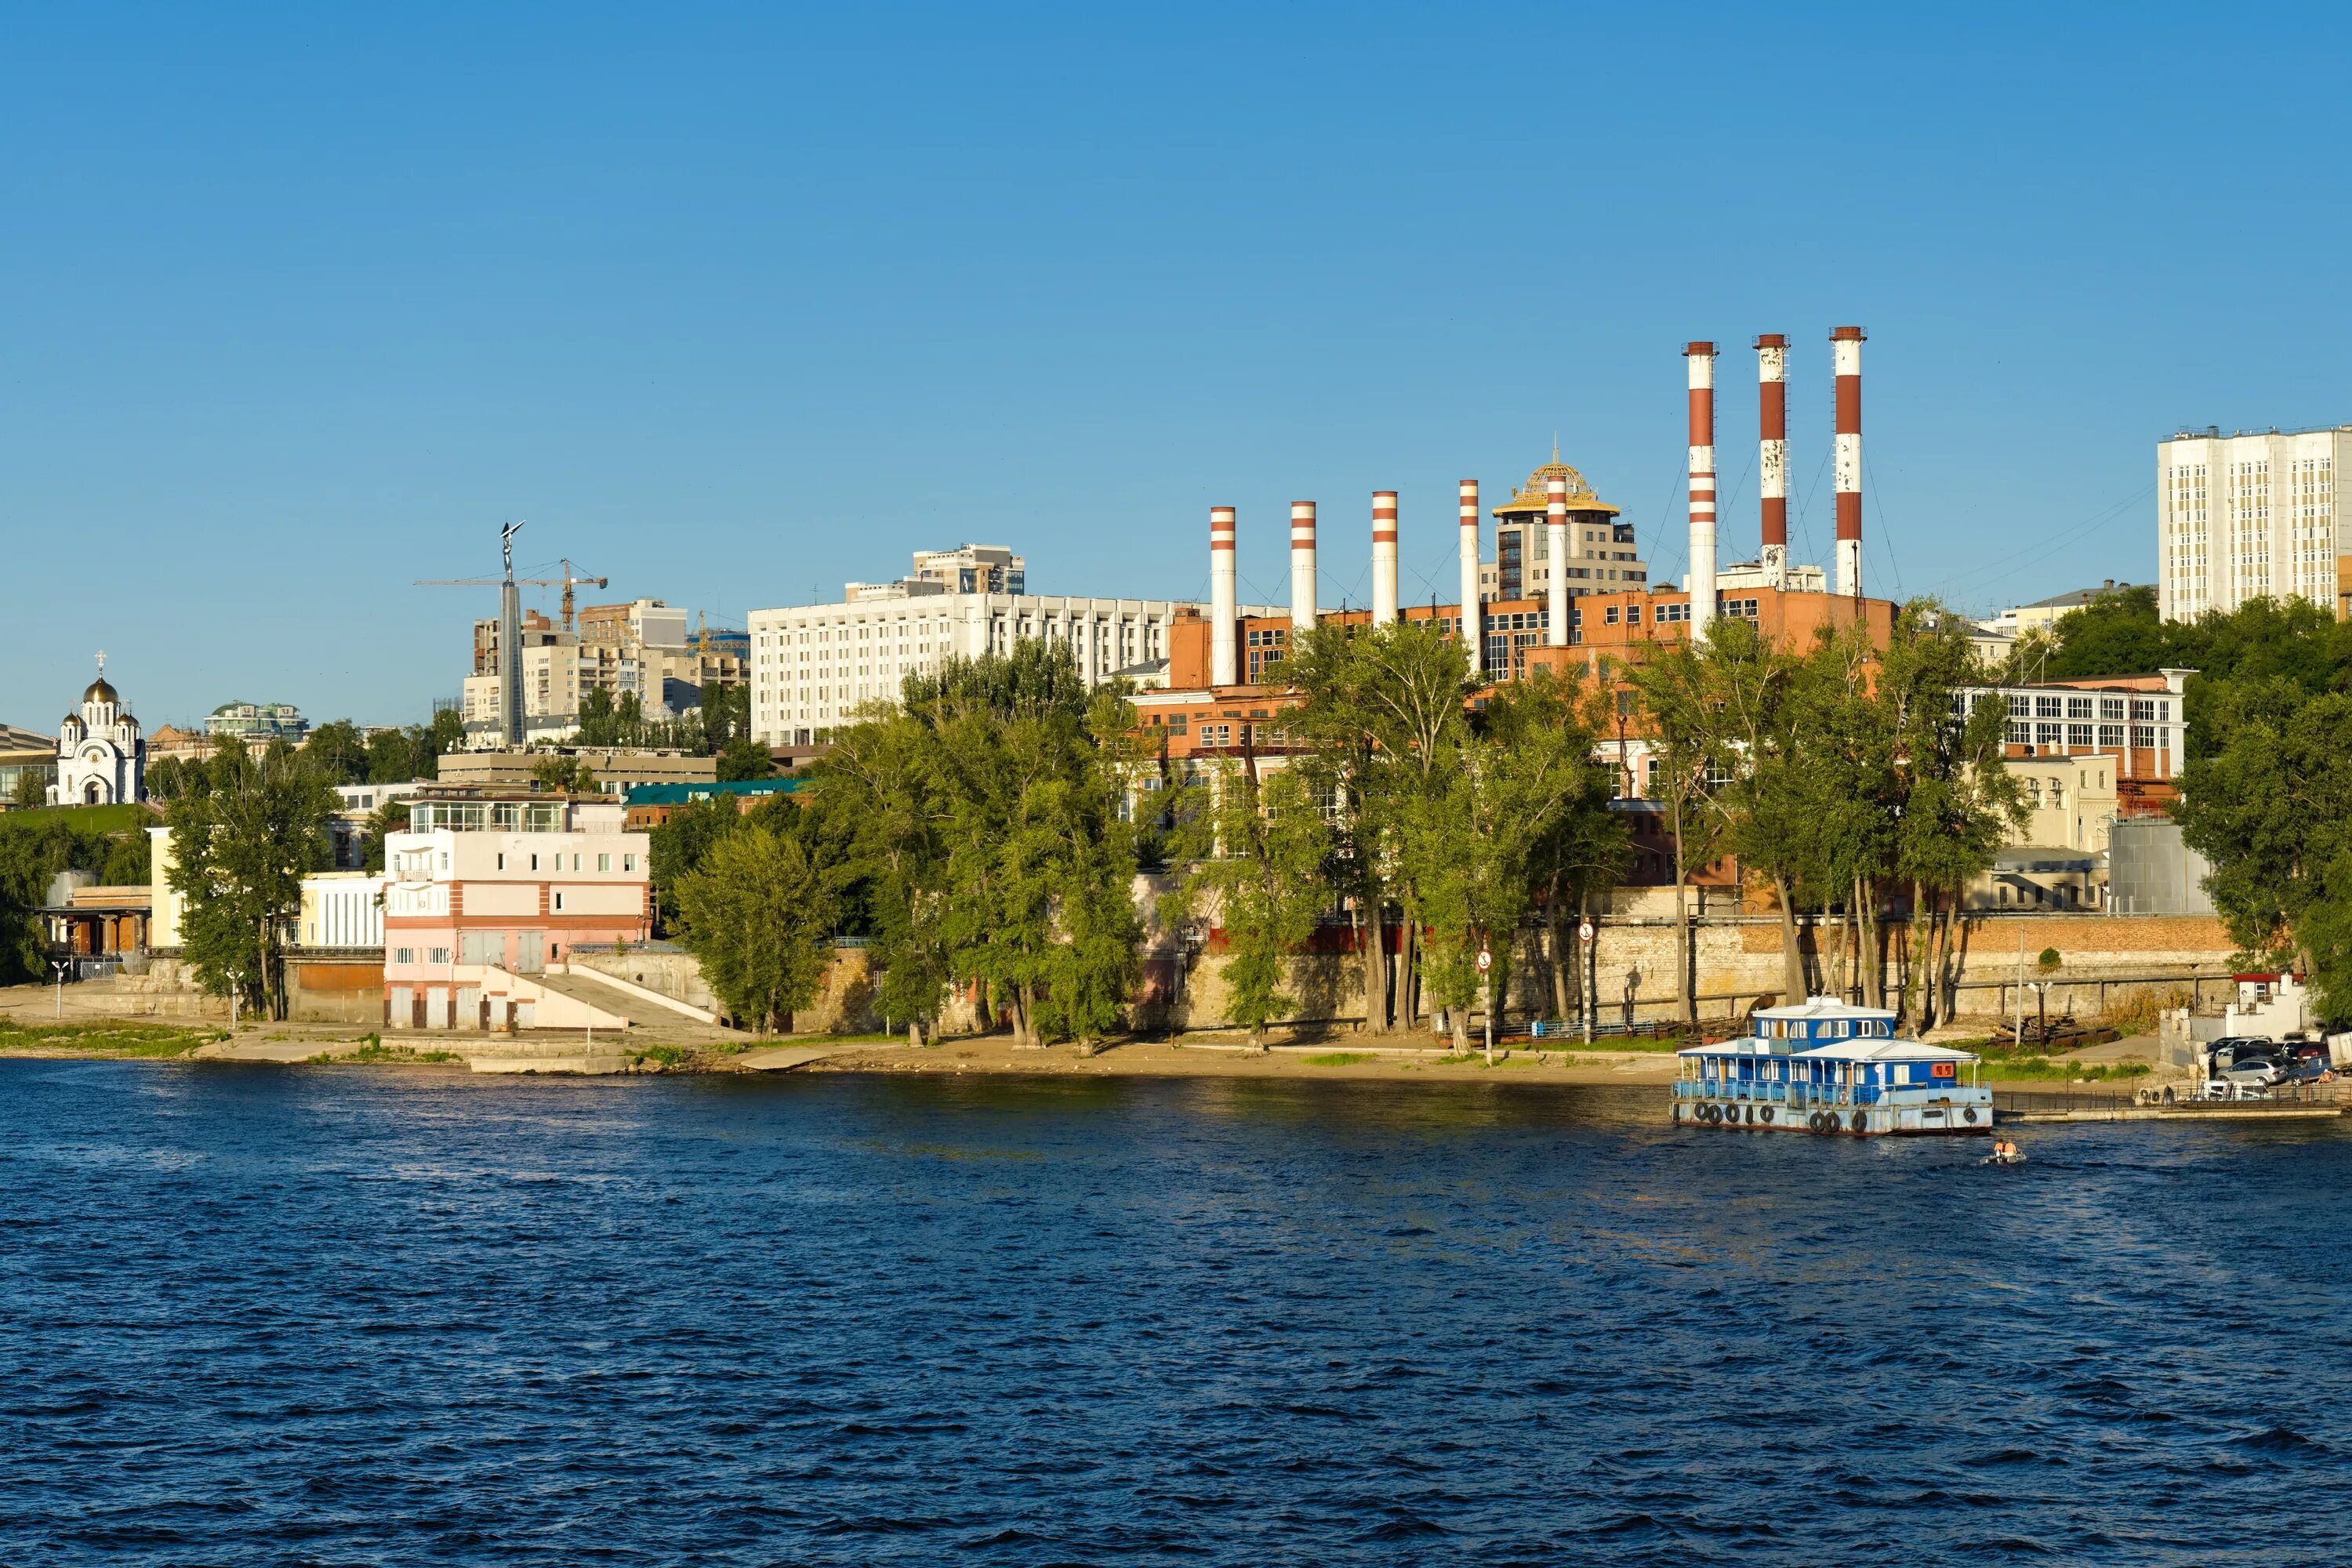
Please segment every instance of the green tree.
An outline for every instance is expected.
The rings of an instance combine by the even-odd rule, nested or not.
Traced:
[[[47,788],[53,780],[34,766],[21,768],[11,796],[11,805],[19,807],[30,808],[43,805],[47,799]]]
[[[1543,794],[1522,807],[1528,815],[1515,826],[1528,837],[1519,853],[1529,896],[1540,906],[1545,955],[1554,1016],[1565,1019],[1582,990],[1573,916],[1607,897],[1631,865],[1631,835],[1623,816],[1609,805],[1617,784],[1615,766],[1595,761],[1604,716],[1612,703],[1606,671],[1591,685],[1540,669],[1525,679],[1496,686],[1475,717],[1482,741],[1515,758],[1514,775],[1539,780]],[[1497,971],[1489,983],[1500,986],[1507,954],[1497,950]]]
[[[171,885],[183,897],[182,945],[203,987],[213,995],[238,994],[248,1005],[282,1017],[284,1006],[282,942],[284,929],[299,915],[300,880],[328,859],[324,827],[338,802],[319,773],[280,741],[257,752],[229,740],[219,745],[202,771],[200,784],[173,801],[167,817],[175,855]]]
[[[1287,658],[1269,679],[1287,681],[1300,690],[1302,703],[1283,714],[1282,731],[1308,749],[1309,780],[1339,812],[1341,855],[1336,859],[1359,913],[1359,951],[1364,955],[1369,1027],[1387,1033],[1392,1018],[1409,1025],[1418,1020],[1423,890],[1418,879],[1439,860],[1432,852],[1416,852],[1412,836],[1439,829],[1442,820],[1427,805],[1448,791],[1469,735],[1465,703],[1474,688],[1462,647],[1426,622],[1402,621],[1370,629],[1328,622],[1294,636]],[[1395,902],[1403,925],[1395,974],[1386,974],[1386,905]]]
[[[1728,775],[1729,764],[1698,643],[1682,640],[1657,645],[1627,672],[1651,746],[1650,791],[1662,805],[1674,851],[1678,999],[1684,1022],[1696,1023],[1696,944],[1688,891],[1690,873],[1715,861],[1727,825],[1726,814],[1715,805],[1714,783]]]
[[[167,756],[150,763],[143,772],[142,786],[149,800],[166,804],[175,798],[187,787],[191,774],[198,771],[197,766],[178,756]]]
[[[2271,674],[2221,684],[2210,718],[2214,753],[2192,759],[2183,770],[2175,814],[2189,845],[2207,857],[2214,868],[2206,885],[2231,938],[2256,961],[2299,969],[2308,976],[2328,1017],[2352,1016],[2352,694],[2335,692],[2310,699],[2285,675]]]
[[[648,865],[656,910],[666,925],[677,910],[677,891],[684,879],[701,868],[716,842],[745,826],[747,819],[730,797],[688,802],[676,808],[668,819],[654,827],[649,836]]]
[[[1331,832],[1304,775],[1284,767],[1261,783],[1255,760],[1217,763],[1204,786],[1206,803],[1189,816],[1171,849],[1188,866],[1177,894],[1169,904],[1171,919],[1211,912],[1223,931],[1228,957],[1224,972],[1230,1020],[1249,1029],[1254,1046],[1264,1051],[1268,1023],[1297,1005],[1282,988],[1288,963],[1314,933],[1320,914],[1334,900],[1324,865],[1331,845]]]
[[[585,761],[578,756],[550,753],[535,758],[532,768],[533,788],[551,793],[591,794],[599,792],[601,786]]]
[[[767,747],[748,735],[739,735],[728,741],[717,753],[717,778],[723,782],[759,780],[772,776],[776,771],[772,758]]]
[[[875,1004],[888,1020],[908,1022],[918,1037],[937,1019],[952,972],[938,920],[946,892],[945,797],[938,784],[939,740],[930,723],[911,714],[895,711],[840,730],[830,751],[813,769],[813,795],[804,807],[807,829],[814,840],[828,847],[842,900],[845,931],[867,937],[869,960],[880,970]]]
[[[736,1017],[770,1031],[788,1030],[793,1015],[819,994],[832,955],[833,899],[825,880],[799,840],[751,826],[713,841],[701,865],[679,879],[674,896],[679,942],[699,959],[705,978]]]
[[[1113,1026],[1136,981],[1140,925],[1133,905],[1136,836],[1122,809],[1130,770],[1140,763],[1132,708],[1116,689],[1088,693],[1068,647],[1023,639],[1007,655],[950,660],[938,672],[908,679],[898,708],[878,708],[842,734],[817,781],[817,818],[855,850],[845,874],[862,877],[875,892],[871,906],[891,963],[908,967],[908,986],[929,986],[933,975],[982,985],[1024,1045],[1061,1033],[1090,1043]],[[906,832],[907,853],[882,853],[875,830],[885,823]]]
[[[331,784],[346,784],[368,782],[371,763],[369,744],[352,721],[346,719],[323,723],[310,731],[302,749],[313,768]]]
[[[1967,888],[2025,820],[2021,785],[2004,765],[2006,711],[2001,699],[1989,694],[1963,710],[1958,693],[1980,677],[1963,625],[1931,600],[1916,600],[1902,607],[1879,665],[1874,695],[1895,743],[1892,875],[1913,885],[1912,955],[1906,973],[1905,1010],[1924,1027],[1949,1016],[1956,1003],[1953,950],[1960,905]],[[1908,999],[1915,987],[1921,996],[1916,1007]]]

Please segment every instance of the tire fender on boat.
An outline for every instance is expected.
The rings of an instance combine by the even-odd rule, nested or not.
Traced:
[[[1852,1131],[1857,1133],[1864,1131],[1867,1127],[1867,1113],[1861,1110],[1855,1110],[1852,1116]]]
[[[1774,1107],[1767,1106],[1762,1109],[1760,1113],[1762,1121],[1769,1124],[1774,1121],[1775,1113]]]

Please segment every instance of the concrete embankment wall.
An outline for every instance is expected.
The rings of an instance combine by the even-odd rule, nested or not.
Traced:
[[[2209,1004],[2221,1001],[2231,971],[2233,944],[2211,918],[1986,914],[1959,921],[1955,942],[1958,1017],[1987,1022],[2007,1016],[2015,1004],[2020,938],[2024,939],[2026,979],[2050,982],[2047,1011],[2084,1020],[2143,1013],[2191,1002],[2199,990]],[[1594,956],[1602,1020],[1654,1023],[1681,1016],[1675,930],[1671,921],[1603,921],[1597,929]],[[1736,1018],[1761,1000],[1778,1000],[1783,981],[1780,926],[1775,918],[1714,919],[1694,929],[1697,994],[1702,1017]],[[1294,959],[1285,989],[1299,1019],[1357,1020],[1364,1016],[1361,965],[1353,954],[1318,954]],[[1180,1027],[1217,1026],[1229,1018],[1224,953],[1194,955],[1163,1015]],[[1529,938],[1522,941],[1509,968],[1507,1012],[1515,1016],[1553,1016],[1549,973]],[[1842,929],[1832,922],[1800,931],[1814,989],[1833,986],[1844,972]],[[1883,972],[1890,998],[1909,975],[1910,931],[1897,921],[1882,929]],[[2059,969],[2045,977],[2037,965],[2042,952],[2055,948]]]

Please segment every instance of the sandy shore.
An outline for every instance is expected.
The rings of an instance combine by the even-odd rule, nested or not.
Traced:
[[[1523,1043],[1496,1052],[1492,1067],[1479,1052],[1463,1056],[1380,1042],[1278,1044],[1262,1054],[1238,1044],[1212,1038],[1117,1042],[1090,1056],[1069,1045],[1018,1050],[1003,1036],[950,1040],[919,1050],[901,1046],[852,1046],[796,1069],[803,1071],[898,1072],[1411,1079],[1437,1079],[1575,1083],[1665,1084],[1674,1078],[1675,1060],[1670,1052],[1537,1050]]]

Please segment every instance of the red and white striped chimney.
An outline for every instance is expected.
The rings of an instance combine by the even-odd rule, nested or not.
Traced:
[[[1300,500],[1291,505],[1291,575],[1293,628],[1303,630],[1315,626],[1317,608],[1316,502]]]
[[[1684,351],[1688,368],[1688,523],[1689,532],[1688,610],[1694,639],[1703,637],[1717,610],[1717,533],[1714,388],[1715,349],[1710,342],[1691,342]]]
[[[1566,561],[1569,553],[1565,476],[1553,475],[1547,481],[1546,543],[1549,555],[1549,579],[1547,647],[1568,647],[1570,615]]]
[[[1859,599],[1863,592],[1862,506],[1861,348],[1866,335],[1859,326],[1834,327],[1830,334],[1833,351],[1835,432],[1834,468],[1836,548],[1836,594]]]
[[[1211,685],[1223,688],[1238,684],[1236,514],[1234,507],[1211,508],[1212,589],[1212,638]]]
[[[1788,541],[1786,484],[1786,336],[1781,334],[1763,334],[1754,340],[1759,363],[1759,465],[1761,529],[1760,563],[1766,585],[1778,590],[1785,586]]]
[[[1483,616],[1479,592],[1481,519],[1479,484],[1475,479],[1466,479],[1459,482],[1460,513],[1460,601],[1457,634],[1464,645],[1470,672],[1475,675],[1481,671],[1483,653]]]
[[[1372,500],[1372,625],[1381,626],[1399,619],[1398,551],[1398,492],[1374,492]]]

